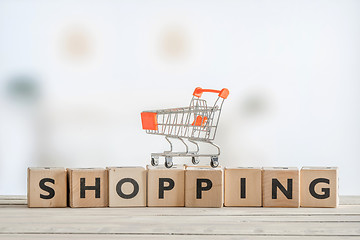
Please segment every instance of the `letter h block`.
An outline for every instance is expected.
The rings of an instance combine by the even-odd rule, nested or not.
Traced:
[[[303,167],[300,173],[301,185],[301,207],[337,207],[339,202],[338,197],[338,167]]]
[[[79,169],[68,169],[69,196],[69,207],[108,207],[108,175],[106,170],[101,168],[100,169],[92,168],[83,168]]]
[[[184,207],[184,182],[185,166],[180,166],[175,165],[169,169],[162,166],[157,166],[155,167],[151,166],[147,166],[148,172],[148,183],[147,191],[148,189],[147,202],[147,206],[152,207]]]
[[[262,180],[263,194],[263,207],[296,207],[296,208],[300,206],[300,188],[299,169],[292,167],[270,167],[268,168],[263,168]]]
[[[223,207],[223,172],[222,168],[213,168],[203,167],[205,168],[197,167],[187,167],[185,175],[185,207]]]
[[[28,184],[27,193],[28,207],[67,207],[67,177],[65,168],[28,168]]]
[[[137,207],[146,206],[146,175],[147,171],[142,167],[108,167],[109,185],[109,207]]]

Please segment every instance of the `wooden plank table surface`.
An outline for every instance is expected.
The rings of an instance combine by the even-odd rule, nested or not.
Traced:
[[[360,239],[360,196],[346,196],[340,197],[340,206],[336,208],[246,208],[242,207],[206,208],[101,208],[27,208],[25,196],[0,196],[0,239],[22,239],[26,238],[35,239],[112,239],[120,238],[131,239]]]

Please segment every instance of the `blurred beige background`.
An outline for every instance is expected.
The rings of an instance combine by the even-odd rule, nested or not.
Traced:
[[[353,195],[360,194],[360,189],[353,184],[359,181],[360,154],[360,1],[329,1],[325,0],[293,1],[189,1],[141,0],[123,1],[91,1],[0,0],[0,194],[26,194],[26,168],[31,166],[98,167],[150,164],[150,153],[165,150],[168,146],[163,137],[147,135],[141,128],[140,114],[141,110],[187,106],[195,87],[220,89],[226,86],[231,92],[224,106],[215,143],[221,145],[220,165],[229,166],[338,166],[340,170],[340,194]],[[175,160],[179,163],[189,162],[189,159]],[[208,164],[208,158],[202,162]]]

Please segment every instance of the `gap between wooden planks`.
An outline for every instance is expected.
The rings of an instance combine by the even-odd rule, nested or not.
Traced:
[[[239,207],[233,208],[181,208],[181,212],[178,208],[102,208],[82,209],[60,208],[30,209],[26,207],[26,196],[0,196],[0,238],[13,239],[29,238],[34,239],[67,239],[72,238],[76,239],[112,238],[123,237],[129,239],[215,239],[296,239],[360,239],[360,197],[354,196],[340,197],[340,206],[336,208],[299,208],[295,209],[279,208],[243,208]]]

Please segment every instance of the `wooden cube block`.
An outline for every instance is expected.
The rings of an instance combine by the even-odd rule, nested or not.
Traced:
[[[101,168],[82,168],[78,169],[68,169],[69,195],[69,203],[70,207],[104,207],[108,206],[108,175],[106,170]]]
[[[277,167],[272,167],[270,168],[263,168],[262,180],[263,196],[263,207],[299,207],[300,200],[299,171],[297,168]]]
[[[262,168],[253,168],[251,167],[243,168],[226,168],[224,171],[224,189],[225,193],[224,200],[224,206],[239,206],[258,207],[262,206]]]
[[[301,199],[300,203],[301,207],[338,207],[338,169],[335,167],[302,167],[300,174],[300,190]]]
[[[109,207],[146,207],[146,176],[147,171],[142,167],[108,167],[109,185]]]
[[[28,168],[28,176],[27,191],[28,207],[67,207],[67,176],[65,168]]]
[[[147,188],[148,192],[147,199],[147,206],[152,207],[171,207],[184,207],[184,176],[185,170],[184,166],[179,166],[175,165],[169,169],[162,166],[158,166],[154,167],[152,166],[148,166],[148,175]]]
[[[190,168],[207,168],[214,169],[209,165],[189,165],[185,164],[184,167],[185,165],[185,169]],[[218,166],[217,168],[222,168],[222,166]]]
[[[223,170],[220,168],[210,168],[188,167],[185,172],[185,207],[223,207]]]

